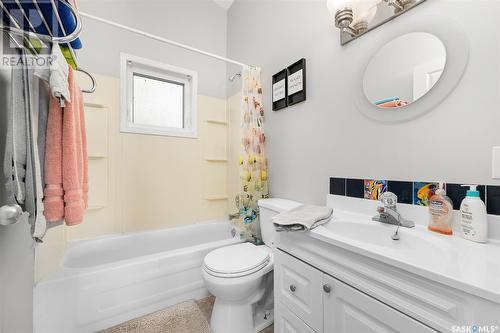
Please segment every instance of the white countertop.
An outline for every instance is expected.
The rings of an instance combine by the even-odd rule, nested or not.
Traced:
[[[328,224],[318,227],[310,232],[311,237],[353,252],[385,263],[426,278],[489,300],[500,304],[500,242],[496,239],[484,244],[476,243],[463,239],[458,235],[448,236],[435,233],[427,230],[426,221],[421,221],[421,216],[412,216],[420,219],[415,228],[400,228],[401,239],[397,241],[390,239],[396,227],[392,225],[383,224],[371,220],[372,215],[354,213],[350,210],[340,210],[338,204],[332,205],[329,201],[329,206],[336,206],[334,216]],[[403,217],[411,219],[412,215]],[[363,201],[358,202],[364,205]],[[377,204],[372,202],[372,206]],[[366,208],[361,210],[366,212]]]

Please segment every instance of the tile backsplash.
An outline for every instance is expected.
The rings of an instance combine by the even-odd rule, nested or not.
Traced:
[[[427,206],[430,198],[438,187],[437,183],[421,181],[402,181],[382,180],[364,179],[336,178],[332,177],[330,180],[330,194],[346,196],[371,200],[379,200],[381,195],[387,191],[393,192],[397,195],[399,203]],[[500,215],[500,186],[480,185],[477,187],[480,192],[481,198],[486,204],[488,214],[496,215]],[[453,202],[454,209],[459,210],[462,201],[466,195],[467,187],[461,187],[462,184],[446,183],[445,186],[447,194]]]

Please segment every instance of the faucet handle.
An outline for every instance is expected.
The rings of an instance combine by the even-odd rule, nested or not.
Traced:
[[[397,197],[394,193],[390,192],[386,192],[382,194],[381,199],[380,199],[384,207],[391,208],[396,208],[397,202]]]

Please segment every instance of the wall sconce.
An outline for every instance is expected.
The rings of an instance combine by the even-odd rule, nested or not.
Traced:
[[[397,17],[427,0],[327,0],[327,6],[330,13],[334,19],[335,26],[340,30],[341,44],[344,45],[353,40]],[[388,7],[394,7],[394,12],[387,11]],[[383,2],[386,6],[382,5]]]

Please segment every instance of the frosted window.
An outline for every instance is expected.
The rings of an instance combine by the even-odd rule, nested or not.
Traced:
[[[139,125],[146,125],[176,128],[184,128],[184,85],[177,83],[150,78],[140,75],[134,74],[133,87],[133,123]]]
[[[192,138],[197,138],[197,73],[193,71],[126,54],[121,54],[121,81],[122,105],[120,121],[120,128],[122,132],[149,135],[159,135]]]

